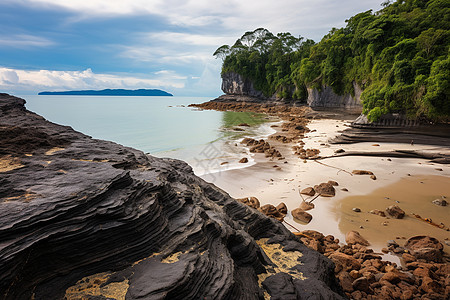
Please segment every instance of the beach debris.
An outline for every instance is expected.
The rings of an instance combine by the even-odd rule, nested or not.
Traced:
[[[348,192],[348,189],[347,188],[343,188],[340,190],[347,192]]]
[[[226,161],[224,162],[223,162],[219,165],[224,165],[229,163]]]
[[[274,218],[281,222],[282,222],[285,216],[286,215],[277,210],[277,208],[271,204],[266,204],[266,205],[260,207],[258,210],[267,216]]]
[[[353,169],[352,174],[357,175],[374,175],[373,172],[364,170],[354,170]]]
[[[353,210],[351,211],[357,212],[361,212],[361,209],[357,207],[355,207],[351,209]]]
[[[285,203],[283,202],[282,202],[276,206],[276,209],[280,212],[285,215],[287,214],[287,207]]]
[[[369,211],[369,213],[381,216],[382,217],[386,217],[385,213],[383,211],[376,209]]]
[[[239,163],[247,163],[248,162],[248,158],[245,157],[241,159],[240,158]]]
[[[435,170],[439,171],[443,171],[443,169],[441,168],[435,168]]]
[[[397,205],[393,205],[386,208],[386,212],[391,216],[397,219],[401,219],[405,216],[405,212],[398,206]]]
[[[381,145],[379,144],[374,144],[371,146],[379,147]]]
[[[448,204],[446,200],[442,199],[436,199],[431,202],[434,204],[440,206],[447,206]]]
[[[341,148],[342,149],[338,149],[334,151],[334,153],[339,154],[340,153],[344,153],[345,151],[345,150]]]
[[[334,197],[335,195],[335,189],[333,185],[327,182],[328,183],[321,183],[318,185],[314,186],[314,190],[318,193],[323,197]]]
[[[313,209],[315,206],[314,204],[309,202],[303,201],[302,201],[299,207],[301,209],[305,211]]]
[[[246,123],[241,123],[237,125],[239,126],[246,127],[250,127],[250,125]]]
[[[309,196],[314,196],[316,192],[313,187],[308,187],[304,189],[299,193],[302,194]]]
[[[293,210],[292,209],[291,213],[294,219],[307,224],[312,220],[312,215],[300,208],[297,208]]]
[[[234,131],[246,131],[244,129],[237,127],[233,128]]]
[[[361,236],[359,232],[355,231],[350,231],[346,234],[345,239],[346,243],[349,244],[359,244],[365,246],[371,245],[370,244],[366,239]]]
[[[260,206],[260,204],[259,200],[255,197],[244,197],[246,198],[241,198],[235,199],[238,201],[251,207],[255,209],[258,209]]]
[[[372,180],[376,180],[377,178],[375,175],[371,175],[370,177]]]

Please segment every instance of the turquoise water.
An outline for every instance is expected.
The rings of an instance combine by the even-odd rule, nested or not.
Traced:
[[[216,170],[219,163],[227,160],[234,161],[243,155],[242,149],[235,148],[235,143],[244,133],[229,129],[243,122],[256,125],[246,129],[246,135],[252,135],[261,136],[266,135],[271,131],[269,126],[260,125],[267,121],[263,115],[257,115],[249,113],[224,112],[200,110],[187,107],[189,104],[209,101],[212,98],[200,97],[173,97],[71,96],[35,96],[21,96],[27,101],[26,108],[41,115],[50,121],[60,124],[69,126],[94,138],[113,141],[123,145],[132,147],[159,157],[170,157],[184,160],[191,164],[196,172],[202,174]]]

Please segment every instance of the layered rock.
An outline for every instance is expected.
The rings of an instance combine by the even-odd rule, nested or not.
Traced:
[[[315,108],[340,108],[356,110],[361,110],[362,108],[361,96],[362,90],[360,86],[354,82],[353,85],[355,93],[353,97],[351,94],[342,95],[338,95],[334,92],[330,86],[323,86],[320,90],[311,88],[308,88],[308,96],[307,103],[310,107]]]
[[[222,74],[222,85],[221,87],[223,92],[229,95],[238,95],[255,97],[260,98],[266,98],[262,92],[254,88],[253,82],[239,74],[234,72],[227,72]]]
[[[269,295],[275,299],[282,299],[287,293],[298,299],[309,298],[340,299],[340,289],[333,274],[334,265],[330,260],[305,246],[280,223],[233,199],[223,191],[195,176],[188,165],[178,160],[161,159],[146,155],[140,151],[110,142],[92,139],[65,126],[56,125],[25,109],[24,100],[1,93],[0,98],[0,245],[0,299],[146,299],[261,299]]]

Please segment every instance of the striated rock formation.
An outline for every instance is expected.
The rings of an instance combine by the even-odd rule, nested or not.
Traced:
[[[362,91],[358,84],[354,83],[353,85],[354,87],[355,95],[353,96],[349,94],[343,95],[338,95],[334,93],[331,87],[327,86],[323,86],[321,90],[313,89],[308,87],[308,96],[307,103],[310,107],[315,108],[342,108],[347,109],[362,110],[362,103],[360,98]]]
[[[0,299],[186,299],[261,299],[265,298],[284,299],[285,294],[298,299],[341,299],[339,286],[333,274],[334,265],[330,260],[305,246],[280,223],[233,199],[223,191],[195,176],[188,165],[180,161],[147,156],[140,151],[107,141],[95,140],[68,127],[54,124],[25,109],[24,100],[0,93]]]
[[[241,75],[237,73],[233,72],[222,73],[222,88],[221,86],[223,92],[229,95],[238,95],[255,97],[264,99],[266,98],[261,91],[255,89],[251,80],[245,78]]]

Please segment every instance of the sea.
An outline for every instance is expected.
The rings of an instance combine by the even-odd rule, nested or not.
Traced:
[[[168,157],[183,160],[190,164],[197,176],[201,175],[250,166],[255,163],[251,153],[239,144],[240,140],[245,136],[251,136],[255,138],[263,138],[275,132],[270,126],[276,121],[264,115],[248,112],[220,112],[188,107],[189,104],[202,103],[213,99],[213,97],[198,97],[118,96],[78,96],[56,95],[27,95],[20,97],[26,100],[27,109],[41,115],[48,120],[58,124],[70,126],[74,129],[94,138],[112,141],[120,144],[138,149],[148,154],[158,157]],[[244,165],[238,161],[245,156],[250,161]],[[251,126],[237,126],[244,123]]]

